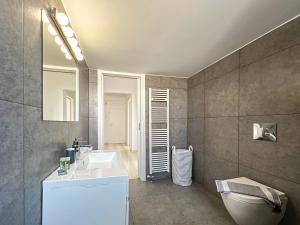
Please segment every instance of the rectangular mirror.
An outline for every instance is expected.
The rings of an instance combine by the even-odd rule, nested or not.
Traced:
[[[51,29],[55,26],[53,24],[43,21],[43,120],[60,121],[78,121],[79,117],[79,74],[76,62],[69,53],[66,54],[64,40],[59,34]]]

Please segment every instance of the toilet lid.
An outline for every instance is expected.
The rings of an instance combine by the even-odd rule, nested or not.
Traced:
[[[252,196],[243,194],[235,193],[231,192],[227,194],[231,196],[230,197],[234,198],[238,200],[247,202],[252,203],[265,203],[265,200],[259,197]],[[225,181],[231,182],[244,184],[253,185],[261,187],[269,188],[269,186],[264,185],[248,178],[244,177],[237,177],[239,178],[229,179]],[[277,193],[278,193],[279,197],[284,197],[285,195],[284,193],[273,188]]]

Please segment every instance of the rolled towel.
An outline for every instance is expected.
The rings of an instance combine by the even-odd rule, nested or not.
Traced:
[[[278,212],[282,211],[281,210],[282,203],[278,194],[274,189],[267,187],[263,187],[252,185],[240,183],[230,182],[228,181],[216,180],[217,191],[220,193],[231,193],[229,192],[235,193],[248,195],[256,197],[259,197],[265,200],[269,205],[273,207],[274,211]]]

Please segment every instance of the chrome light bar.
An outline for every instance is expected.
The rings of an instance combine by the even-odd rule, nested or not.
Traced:
[[[42,18],[43,22],[49,24],[48,26],[48,30],[51,35],[55,36],[55,41],[58,45],[62,46],[60,48],[63,53],[64,53],[66,58],[70,60],[70,59],[74,58],[78,61],[82,61],[84,58],[81,51],[80,47],[78,46],[78,42],[74,36],[74,33],[72,29],[69,24],[69,20],[66,14],[57,12],[56,8],[52,7],[51,7],[47,9],[42,9]]]

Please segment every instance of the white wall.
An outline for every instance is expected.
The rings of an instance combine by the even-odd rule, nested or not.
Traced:
[[[128,101],[129,95],[119,94],[105,94],[104,99],[104,131],[105,129],[104,138],[104,143],[126,143],[127,141],[127,113],[128,107],[127,103]]]
[[[137,99],[138,89],[138,80],[136,79],[128,78],[124,78],[108,76],[104,76],[103,82],[104,94],[111,93],[125,94],[129,94],[131,95],[132,107],[132,122],[131,126],[132,134],[132,142],[131,140],[132,145],[132,147],[131,145],[132,150],[137,150],[137,138],[138,132],[137,109],[138,111],[137,105],[138,97]],[[105,135],[105,129],[104,131],[104,137]]]

